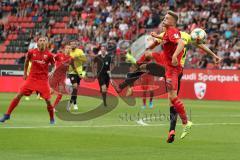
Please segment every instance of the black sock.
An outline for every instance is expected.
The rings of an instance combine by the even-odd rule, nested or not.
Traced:
[[[104,106],[107,106],[106,99],[106,95],[107,93],[106,92],[102,92],[102,95]]]
[[[77,89],[75,87],[72,92],[71,98],[70,102],[74,104],[75,105],[76,104],[77,96]]]
[[[178,115],[174,106],[171,106],[170,109],[170,130],[168,131],[175,130],[177,121],[177,117]]]

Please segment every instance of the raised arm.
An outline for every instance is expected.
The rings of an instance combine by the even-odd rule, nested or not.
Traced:
[[[214,63],[218,64],[219,63],[222,61],[222,58],[218,56],[212,51],[211,52],[211,48],[210,50],[205,44],[197,44],[196,46],[204,51],[208,54],[212,56],[214,61]]]

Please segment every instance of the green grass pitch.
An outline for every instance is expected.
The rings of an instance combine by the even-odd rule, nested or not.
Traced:
[[[129,120],[123,119],[120,117],[126,114],[131,115],[138,113],[144,114],[157,113],[159,112],[168,114],[169,107],[166,99],[162,99],[154,100],[154,109],[141,110],[141,99],[138,98],[136,107],[130,107],[121,101],[116,109],[109,113],[93,120],[82,122],[72,122],[62,121],[57,118],[54,126],[49,125],[49,120],[45,105],[42,100],[36,100],[36,96],[31,96],[31,101],[22,100],[19,105],[13,113],[10,121],[0,125],[0,160],[154,160],[235,160],[240,159],[240,107],[239,102],[184,100],[187,109],[191,114],[191,118],[195,125],[191,130],[191,134],[182,140],[179,138],[182,128],[179,120],[178,122],[176,139],[173,144],[167,144],[166,141],[169,123],[165,118],[160,121],[145,121],[150,125],[146,126],[142,126],[136,123],[135,119]],[[78,96],[79,112],[84,112],[90,109],[90,106],[100,103],[100,101],[90,97],[84,97]],[[0,93],[0,113],[3,114],[6,110],[11,100],[15,94]]]

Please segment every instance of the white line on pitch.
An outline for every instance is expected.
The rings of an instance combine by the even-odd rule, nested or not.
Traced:
[[[68,126],[62,125],[42,126],[6,126],[0,127],[0,129],[33,129],[50,128],[106,128],[123,127],[142,127],[142,126],[132,124],[134,125],[84,125],[74,125]],[[231,123],[227,123],[223,122],[224,123],[194,123],[194,126],[207,126],[224,125],[240,125],[240,123],[235,122]],[[145,126],[148,127],[152,127],[163,126],[167,126],[170,124],[149,124]],[[182,124],[177,124],[180,125]]]

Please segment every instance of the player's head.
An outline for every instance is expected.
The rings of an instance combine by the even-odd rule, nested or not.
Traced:
[[[68,55],[69,55],[72,49],[70,45],[68,44],[66,44],[64,48],[64,53]]]
[[[101,45],[100,50],[101,51],[101,55],[105,56],[107,53],[107,47],[104,43],[104,45]]]
[[[72,40],[71,42],[70,40],[70,45],[72,49],[73,50],[77,48],[77,41],[76,40]]]
[[[48,38],[46,36],[42,36],[38,38],[37,45],[40,51],[41,49],[42,51],[46,49],[47,47],[48,42]]]
[[[172,26],[176,26],[177,24],[178,18],[178,14],[172,11],[168,11],[164,18],[163,22],[163,26],[167,27]]]

